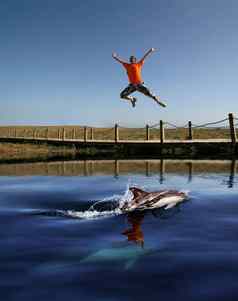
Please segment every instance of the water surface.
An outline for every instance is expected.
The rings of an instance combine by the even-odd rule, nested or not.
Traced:
[[[229,161],[142,161],[85,161],[0,165],[0,258],[1,300],[154,300],[164,299],[169,300],[237,300],[238,296],[237,280],[238,272],[238,242],[237,238],[238,190],[235,161]],[[116,214],[87,218],[78,218],[73,214],[66,215],[61,213],[85,212],[94,202],[105,199],[113,202],[124,195],[130,185],[135,185],[148,191],[166,189],[189,190],[189,200],[170,210],[149,211],[132,215]]]

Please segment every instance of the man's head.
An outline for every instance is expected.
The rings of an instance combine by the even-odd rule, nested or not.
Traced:
[[[136,63],[137,60],[135,56],[130,56],[130,60],[129,58],[130,62],[131,63]]]

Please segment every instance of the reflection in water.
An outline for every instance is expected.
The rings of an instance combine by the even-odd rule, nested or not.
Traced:
[[[180,212],[180,208],[181,204],[177,204],[176,206],[171,209],[167,210],[163,208],[154,209],[154,210],[148,212],[144,211],[135,211],[128,214],[127,213],[127,218],[128,222],[131,226],[122,232],[121,234],[127,236],[127,238],[129,242],[133,242],[138,245],[140,245],[143,249],[144,245],[144,235],[142,229],[142,223],[144,219],[146,214],[150,214],[156,218],[164,219],[168,219],[173,217],[175,215]]]
[[[160,163],[160,179],[159,180],[160,184],[163,184],[164,180],[165,165],[164,160],[161,160]]]
[[[208,173],[223,173],[228,174],[228,178],[224,178],[223,182],[231,189],[234,185],[237,166],[235,159],[229,160],[182,160],[160,159],[155,159],[153,160],[79,160],[69,161],[47,162],[0,164],[0,176],[24,176],[29,175],[66,176],[91,176],[112,175],[117,179],[124,175],[133,174],[142,174],[148,177],[155,175],[157,175],[160,184],[164,184],[168,174],[187,174],[187,182],[192,182],[194,177],[206,175]]]
[[[160,160],[148,161],[134,161],[126,162],[120,159],[115,166],[115,160],[109,162],[93,161],[60,162],[47,164],[15,165],[17,173],[14,173],[14,165],[5,166],[6,174],[36,174],[41,170],[43,174],[75,175],[77,177],[0,177],[0,241],[1,253],[0,258],[1,300],[78,300],[147,300],[149,295],[151,300],[195,300],[199,301],[212,300],[238,300],[237,273],[238,249],[237,234],[238,222],[237,218],[238,208],[237,198],[238,188],[234,161],[216,162],[174,162],[164,161],[164,188],[158,184],[161,164]],[[76,219],[77,212],[94,215],[95,211],[112,210],[110,200],[119,200],[124,194],[129,179],[149,191],[168,188],[190,189],[191,202],[183,203],[167,210],[162,209],[116,215],[96,219],[92,216],[84,220]],[[55,216],[36,215],[31,212],[47,212],[56,211]],[[106,203],[97,203],[92,211],[87,211],[93,203],[105,198]],[[191,166],[192,182],[188,184],[188,172]],[[119,176],[118,181],[113,178],[115,168]],[[145,177],[145,166],[149,177]],[[83,177],[85,171],[89,177]]]
[[[191,182],[192,180],[193,170],[193,166],[192,162],[188,162],[188,182]]]
[[[144,244],[144,236],[141,227],[142,222],[144,218],[145,214],[144,212],[131,212],[133,213],[129,213],[127,217],[128,221],[131,226],[131,227],[123,231],[122,234],[127,236],[128,240],[129,241],[136,242],[134,243],[141,245],[143,248]]]
[[[236,169],[236,160],[232,160],[231,162],[230,173],[229,180],[227,182],[228,188],[232,188],[234,184],[234,180]]]

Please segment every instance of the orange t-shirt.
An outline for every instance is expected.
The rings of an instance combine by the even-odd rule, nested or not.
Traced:
[[[123,63],[123,65],[127,71],[128,78],[130,83],[133,84],[141,84],[143,81],[141,75],[141,71],[143,63],[143,61],[141,61],[137,63]]]

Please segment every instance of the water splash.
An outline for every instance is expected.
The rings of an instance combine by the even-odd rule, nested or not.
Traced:
[[[101,211],[93,210],[79,211],[67,210],[65,215],[70,217],[84,219],[89,219],[94,218],[92,219],[103,217],[107,217],[111,215],[116,216],[114,215],[119,215],[123,213],[118,207],[117,209],[111,210]]]
[[[64,212],[64,216],[75,218],[84,219],[89,219],[93,218],[93,219],[97,218],[119,215],[123,213],[121,209],[126,202],[128,202],[127,203],[131,201],[133,197],[133,195],[129,189],[130,185],[128,184],[125,192],[124,195],[114,195],[110,197],[105,198],[96,202],[90,206],[87,210],[83,211],[65,210]]]

